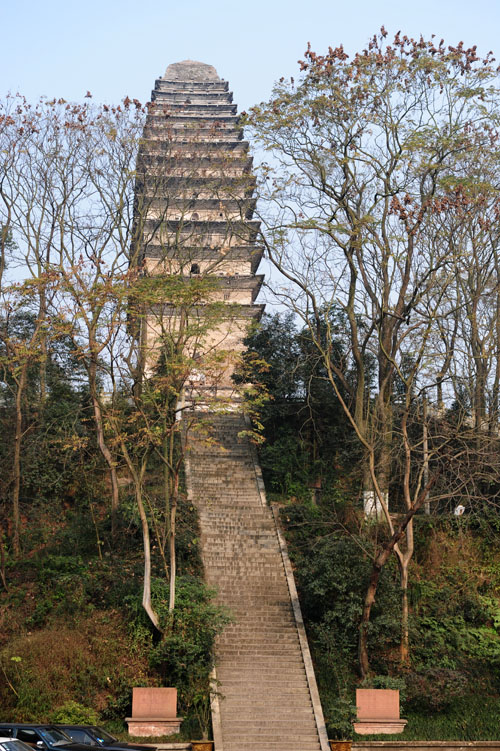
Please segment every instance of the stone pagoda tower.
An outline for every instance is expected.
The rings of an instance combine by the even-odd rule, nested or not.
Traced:
[[[248,155],[248,143],[242,140],[243,133],[227,82],[221,79],[213,66],[190,60],[169,65],[164,76],[156,81],[139,156],[136,215],[141,223],[140,238],[140,261],[147,275],[210,281],[196,309],[203,316],[204,303],[226,302],[225,313],[205,336],[203,347],[198,340],[195,346],[237,353],[243,349],[242,341],[253,318],[261,317],[263,306],[253,304],[264,278],[255,274],[263,252],[256,241],[260,223],[252,220],[255,202],[252,196],[256,181],[251,173],[252,160]],[[151,353],[166,327],[175,328],[178,324],[178,305],[169,306],[168,290],[163,305],[151,309],[144,332],[146,349]],[[218,376],[218,389],[232,389],[232,366],[229,360]]]

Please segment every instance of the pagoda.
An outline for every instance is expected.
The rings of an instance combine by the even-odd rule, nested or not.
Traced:
[[[211,277],[210,302],[224,301],[227,305],[227,313],[208,335],[205,345],[234,353],[241,352],[249,323],[260,316],[264,306],[254,304],[264,277],[255,273],[263,254],[258,242],[259,222],[253,220],[255,179],[251,172],[252,162],[227,82],[220,78],[213,66],[188,60],[169,65],[164,76],[156,81],[140,147],[136,196],[136,217],[140,218],[140,263],[145,275],[190,279]],[[168,302],[168,292],[163,304],[149,310],[144,334],[145,346],[152,353],[165,325],[176,326],[176,308]],[[232,365],[228,361],[218,385],[226,389],[231,388]],[[196,308],[203,316],[203,303]]]

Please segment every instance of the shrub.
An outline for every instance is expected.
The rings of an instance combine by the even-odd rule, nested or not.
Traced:
[[[73,700],[68,700],[62,705],[55,709],[50,715],[50,722],[58,724],[79,725],[85,724],[88,725],[94,725],[98,723],[99,719],[99,714],[93,709],[83,705]]]
[[[228,611],[213,602],[214,591],[207,588],[202,581],[192,577],[185,576],[177,578],[176,597],[176,607],[172,613],[168,613],[168,588],[166,582],[154,579],[152,586],[154,605],[159,616],[163,631],[161,639],[150,651],[150,664],[160,675],[163,685],[177,687],[181,712],[199,718],[202,731],[207,715],[206,711],[210,695],[210,673],[214,665],[214,646],[215,638],[231,620]]]
[[[451,669],[428,667],[409,672],[406,680],[408,705],[412,710],[421,711],[439,712],[455,703],[457,699],[464,697],[469,689],[467,675],[460,671]]]

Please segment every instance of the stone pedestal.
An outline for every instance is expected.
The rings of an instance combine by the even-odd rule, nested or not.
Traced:
[[[399,690],[381,689],[356,689],[357,720],[354,724],[354,731],[361,735],[384,734],[394,734],[403,732],[408,720],[400,719],[399,696]]]
[[[176,716],[177,706],[177,688],[145,688],[133,687],[132,717],[126,719],[129,735],[140,737],[157,737],[179,733],[182,718]]]

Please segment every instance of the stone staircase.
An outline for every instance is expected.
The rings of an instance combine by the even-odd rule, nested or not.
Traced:
[[[213,418],[215,445],[194,440],[187,463],[188,489],[200,515],[201,546],[206,582],[218,590],[218,601],[229,607],[235,622],[227,627],[217,643],[217,677],[221,698],[213,715],[216,751],[310,751],[328,751],[325,727],[290,567],[271,509],[267,506],[259,483],[254,450],[247,439],[238,439],[238,433],[246,428],[242,417],[235,415]]]

